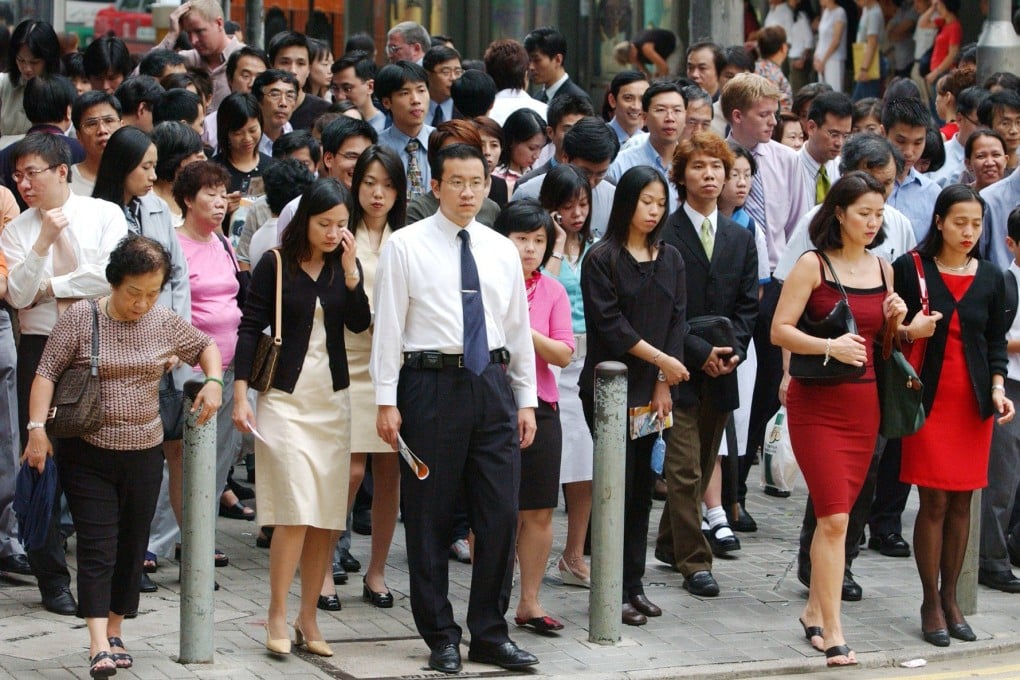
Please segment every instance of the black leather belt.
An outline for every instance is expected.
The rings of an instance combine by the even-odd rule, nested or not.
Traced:
[[[464,368],[464,354],[447,354],[435,351],[404,352],[404,365],[411,368],[438,370],[445,368]],[[509,364],[510,352],[504,348],[489,351],[490,363],[504,365]]]

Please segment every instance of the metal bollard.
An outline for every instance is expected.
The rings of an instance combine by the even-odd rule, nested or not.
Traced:
[[[589,642],[608,645],[618,643],[621,639],[625,473],[627,436],[627,368],[623,363],[610,361],[597,364],[595,373],[593,502],[591,528],[591,587],[589,599]]]
[[[216,518],[213,511],[219,495],[215,485],[216,445],[216,418],[212,418],[200,427],[196,426],[197,414],[187,414],[204,383],[193,379],[184,385],[184,408],[187,415],[184,431],[182,555],[181,568],[180,643],[179,664],[213,663],[214,651],[213,639],[214,625],[214,565],[213,558]]]
[[[963,614],[969,616],[976,614],[978,610],[978,580],[981,510],[981,490],[975,490],[972,495],[970,511],[970,521],[969,538],[958,583],[958,603]]]

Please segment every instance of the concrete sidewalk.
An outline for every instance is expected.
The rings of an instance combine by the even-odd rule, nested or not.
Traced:
[[[650,540],[646,584],[648,597],[663,608],[665,614],[642,627],[623,627],[623,641],[619,646],[601,647],[587,642],[588,591],[561,585],[555,566],[567,526],[564,512],[556,511],[554,547],[541,599],[548,613],[567,624],[560,636],[544,637],[510,627],[514,640],[542,661],[530,675],[545,678],[735,678],[813,672],[827,678],[823,656],[809,647],[797,622],[807,591],[796,581],[796,544],[804,498],[803,488],[788,499],[770,498],[754,488],[747,507],[758,523],[759,532],[739,535],[743,546],[736,559],[716,561],[714,572],[723,592],[718,598],[697,599],[681,588],[682,577],[654,560]],[[117,673],[118,678],[389,678],[445,677],[427,669],[427,649],[415,632],[410,610],[402,528],[398,527],[387,573],[388,584],[396,599],[393,609],[379,610],[362,601],[359,574],[338,589],[344,609],[336,613],[320,612],[320,626],[337,655],[325,660],[300,651],[281,661],[265,653],[263,623],[268,600],[268,551],[254,548],[254,523],[219,518],[217,545],[230,555],[230,566],[217,570],[215,664],[207,666],[183,666],[175,662],[179,637],[179,587],[176,561],[163,561],[153,579],[161,587],[158,593],[142,596],[139,617],[124,624],[124,637],[135,659],[135,668]],[[843,604],[845,634],[863,667],[886,666],[909,659],[991,654],[1020,648],[1020,598],[979,587],[979,613],[968,618],[980,640],[939,649],[920,640],[920,587],[913,560],[884,557],[865,548],[853,569],[865,592],[863,601]],[[0,575],[0,679],[87,678],[87,633],[81,619],[53,615],[42,609],[33,579]],[[464,623],[471,567],[451,561],[450,594],[458,621]],[[464,677],[490,677],[514,674],[465,661]],[[355,536],[353,554],[367,563],[369,537]],[[904,517],[908,542],[916,503],[915,494]],[[662,503],[652,509],[652,527],[657,526]],[[297,611],[296,581],[290,608]],[[512,621],[516,591],[507,618]],[[756,487],[758,467],[751,474]],[[69,556],[73,564],[73,538]]]

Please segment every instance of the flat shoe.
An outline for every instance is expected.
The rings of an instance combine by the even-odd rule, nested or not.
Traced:
[[[528,628],[540,634],[546,634],[564,629],[564,625],[560,622],[553,618],[548,616],[536,617],[528,619],[524,619],[520,617],[515,617],[515,622],[517,626],[524,628]]]
[[[115,664],[118,669],[127,669],[133,667],[133,657],[127,651],[118,653],[111,651],[110,657],[114,660]],[[116,647],[126,649],[122,640],[118,637],[109,637],[108,642],[111,648]]]
[[[950,644],[950,638],[949,631],[944,628],[928,632],[922,631],[922,639],[926,642],[935,646],[942,647],[948,647]]]
[[[255,512],[247,513],[244,511],[249,509],[240,502],[238,502],[233,505],[228,507],[221,504],[219,507],[219,516],[226,518],[250,521],[254,521],[256,516]]]
[[[629,601],[633,607],[643,614],[649,617],[657,617],[662,615],[662,609],[652,603],[643,593],[630,596]]]
[[[326,611],[339,611],[343,608],[337,595],[334,594],[329,596],[325,596],[319,595],[317,603],[317,608]]]
[[[799,617],[799,621],[803,627],[805,639],[807,639],[813,648],[819,651],[825,651],[821,646],[816,646],[813,642],[813,638],[818,637],[823,637],[823,628],[820,626],[807,626],[803,619]]]
[[[110,653],[105,651],[101,651],[89,660],[90,665],[89,674],[91,678],[106,678],[115,675],[117,671],[116,665]],[[110,665],[103,664],[104,661],[109,661]]]
[[[214,566],[218,568],[221,567],[225,567],[229,565],[229,559],[227,555],[218,549],[214,549]]]
[[[972,641],[976,641],[977,637],[970,625],[966,621],[959,623],[952,623],[948,624],[948,631],[950,636],[959,640],[971,642]]]
[[[622,609],[622,623],[625,625],[638,626],[647,624],[647,617],[639,611],[631,604],[628,602],[623,604]]]
[[[158,562],[157,555],[146,550],[143,562],[143,570],[147,573],[153,573],[157,571],[158,567]]]
[[[394,601],[392,594],[388,589],[386,592],[376,592],[371,590],[363,580],[363,600],[378,608],[392,608]]]
[[[826,649],[824,653],[827,659],[826,667],[832,667],[853,666],[858,664],[856,658],[849,656],[854,653],[846,644],[842,645],[837,645]],[[835,657],[847,657],[847,662],[844,663],[836,661],[832,661]]]

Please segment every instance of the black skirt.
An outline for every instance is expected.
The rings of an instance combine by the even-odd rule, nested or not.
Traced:
[[[519,494],[519,510],[531,510],[555,508],[558,504],[560,463],[561,459],[562,435],[558,406],[539,399],[535,412],[537,429],[535,437],[531,446],[521,451],[521,480]]]

